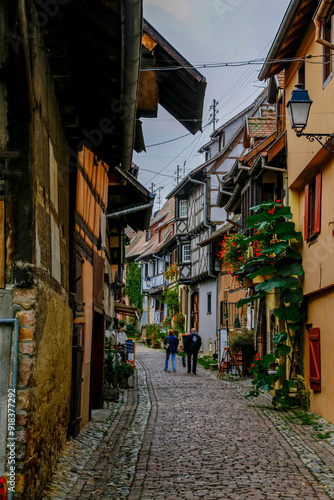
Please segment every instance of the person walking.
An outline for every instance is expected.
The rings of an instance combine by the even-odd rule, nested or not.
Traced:
[[[196,371],[198,352],[202,344],[202,340],[200,336],[196,332],[195,328],[192,328],[189,335],[186,337],[184,345],[184,352],[187,353],[188,363],[187,361],[188,369],[187,373],[191,373],[191,358],[193,358],[192,371],[193,374],[196,375]]]
[[[174,335],[174,331],[173,329],[169,329],[168,334],[169,332],[169,336],[165,339],[164,344],[166,348],[166,354],[165,367],[164,371],[168,371],[168,365],[170,354],[172,357],[172,365],[174,373],[176,371],[175,360],[177,350],[179,343],[179,342],[178,338]]]

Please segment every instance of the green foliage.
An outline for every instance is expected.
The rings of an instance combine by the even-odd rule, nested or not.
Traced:
[[[221,249],[218,255],[219,259],[224,261],[228,266],[228,273],[233,275],[241,285],[243,278],[239,276],[239,272],[243,265],[245,261],[246,257],[248,253],[248,241],[244,237],[244,235],[240,232],[227,235],[225,235],[222,242],[220,243]]]
[[[119,362],[121,363],[116,364],[115,367],[115,373],[117,382],[120,382],[125,379],[133,375],[134,373],[134,367],[129,363]]]
[[[298,338],[298,332],[303,313],[301,308],[303,297],[298,278],[303,275],[303,269],[301,263],[301,254],[290,247],[290,239],[301,241],[301,233],[295,230],[295,224],[287,219],[292,219],[291,207],[284,207],[278,202],[269,201],[252,208],[254,213],[247,221],[248,227],[253,231],[253,235],[244,239],[252,244],[254,251],[254,259],[245,263],[239,273],[252,279],[263,275],[266,279],[255,286],[256,295],[239,301],[237,307],[264,297],[268,293],[275,293],[281,296],[281,304],[273,311],[277,318],[284,323],[284,330],[274,335],[275,348],[274,353],[264,356],[261,361],[259,353],[255,358],[251,367],[250,372],[255,378],[253,382],[254,389],[250,392],[250,396],[257,396],[261,390],[274,391],[273,404],[285,408],[296,404],[297,398],[291,395],[291,388],[294,387],[298,392],[297,374],[293,372]],[[278,389],[275,385],[285,373],[286,359],[290,360],[290,372],[287,380],[282,383]],[[279,362],[277,371],[269,374],[269,368],[277,359]],[[255,265],[259,268],[254,270]]]
[[[205,356],[198,358],[197,362],[206,369],[213,370],[217,370],[218,368],[217,361],[216,361],[211,357],[213,356],[206,355]]]
[[[130,299],[130,304],[137,308],[142,312],[142,304],[141,281],[141,268],[134,262],[128,262],[126,268],[126,277],[124,293]]]
[[[165,330],[162,325],[158,324],[150,324],[146,325],[146,339],[150,341],[152,343],[156,343],[162,340],[166,337],[166,333]]]
[[[164,292],[164,297],[165,301],[167,304],[167,313],[172,316],[179,312],[180,303],[179,302],[179,286],[177,285],[175,286],[171,286],[167,288]]]
[[[241,349],[242,347],[247,346],[253,346],[254,344],[254,331],[252,330],[244,329],[240,331],[235,331],[231,336],[228,342],[229,347],[233,350],[231,351],[237,351]]]

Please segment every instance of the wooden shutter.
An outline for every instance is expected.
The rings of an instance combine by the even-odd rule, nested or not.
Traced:
[[[310,388],[317,392],[321,392],[321,370],[320,347],[320,328],[310,328],[309,333],[310,352],[309,350],[310,358]]]
[[[304,194],[305,198],[304,205],[304,240],[307,240],[309,236],[309,185],[306,185],[305,187]]]
[[[314,225],[314,233],[319,233],[321,228],[321,200],[322,180],[322,176],[321,172],[316,175],[315,182],[315,204]]]

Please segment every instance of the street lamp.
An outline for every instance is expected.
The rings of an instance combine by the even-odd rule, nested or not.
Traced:
[[[308,91],[304,89],[302,84],[297,84],[295,89],[293,91],[290,100],[287,104],[291,126],[298,137],[304,136],[311,142],[317,141],[329,151],[334,152],[333,148],[329,148],[326,144],[330,143],[334,147],[334,134],[328,134],[324,133],[320,134],[316,133],[303,133],[307,123],[311,106],[313,101],[310,99]],[[321,139],[326,138],[324,142]]]

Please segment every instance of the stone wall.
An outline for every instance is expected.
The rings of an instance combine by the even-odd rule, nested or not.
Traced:
[[[49,479],[66,439],[70,407],[71,379],[71,311],[65,300],[51,288],[40,282],[34,289],[15,289],[13,302],[19,309],[16,314],[20,321],[19,338],[17,409],[17,443],[16,486],[17,498],[27,499],[42,498],[45,485]]]

